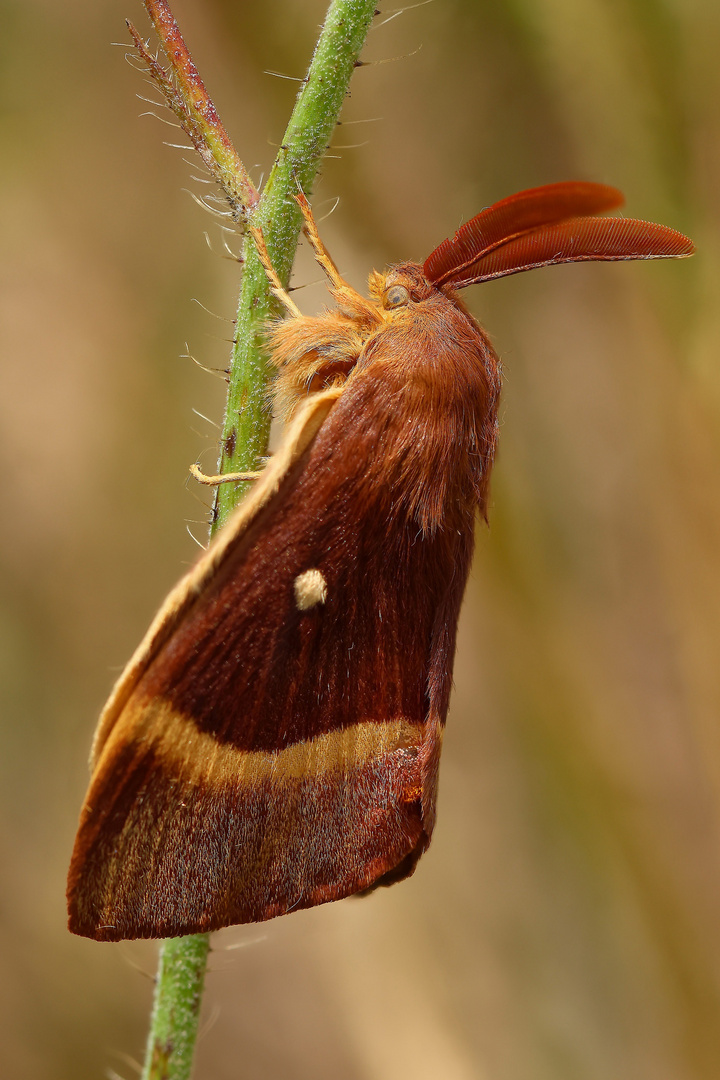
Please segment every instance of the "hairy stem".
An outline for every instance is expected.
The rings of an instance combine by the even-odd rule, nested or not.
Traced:
[[[309,70],[300,90],[283,142],[256,207],[244,174],[238,177],[237,189],[245,191],[245,206],[253,225],[262,229],[273,264],[283,284],[287,285],[301,226],[301,216],[293,195],[299,189],[309,192],[331,137],[375,10],[375,0],[332,0]],[[262,333],[269,317],[278,310],[250,236],[246,236],[244,247],[244,270],[238,309],[218,473],[252,471],[267,450],[270,421],[267,392],[270,371],[262,350]],[[161,952],[143,1080],[190,1080],[209,942],[207,933],[164,941]],[[224,523],[248,485],[241,482],[219,485],[212,534]],[[232,148],[216,138],[215,145],[206,145],[207,155],[218,157],[218,144],[223,149],[223,166],[232,159]],[[225,131],[213,122],[214,132]],[[198,75],[196,84],[206,94]]]
[[[162,944],[156,982],[156,989],[142,1080],[190,1080],[209,946],[209,934],[200,934],[166,941]]]
[[[302,85],[274,165],[250,221],[264,233],[271,260],[283,285],[287,285],[301,226],[301,215],[293,196],[299,189],[309,193],[337,122],[351,76],[375,11],[374,0],[336,0],[331,4],[310,66]],[[270,372],[262,347],[262,335],[270,315],[278,313],[277,302],[270,294],[267,281],[251,238],[246,236],[244,247],[244,273],[239,301],[226,413],[223,429],[218,473],[253,470],[266,450],[271,416],[266,394]],[[221,484],[217,493],[214,529],[224,524],[247,484]]]
[[[217,113],[166,0],[144,0],[145,6],[170,65],[169,71],[162,66],[157,57],[152,54],[131,22],[126,22],[139,57],[147,68],[150,76],[189,137],[211,176],[215,179],[227,198],[234,220],[241,221],[257,203],[259,196]]]

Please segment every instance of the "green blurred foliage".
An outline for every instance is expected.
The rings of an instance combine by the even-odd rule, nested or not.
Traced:
[[[715,1080],[720,1074],[720,801],[719,349],[720,10],[714,0],[433,0],[373,29],[343,119],[313,198],[322,222],[323,236],[347,277],[359,288],[371,266],[424,255],[482,206],[526,186],[576,177],[614,183],[627,193],[629,214],[665,221],[693,235],[699,254],[687,263],[565,267],[489,284],[466,295],[505,359],[506,383],[490,530],[479,528],[477,559],[463,616],[435,842],[412,881],[387,892],[215,936],[197,1077],[494,1080]],[[147,26],[137,0],[3,1],[0,49],[1,214],[6,253],[0,297],[0,454],[6,522],[2,534],[0,825],[0,1027],[5,1075],[21,1080],[80,1080],[113,1071],[130,1078],[144,1043],[155,945],[100,945],[71,938],[65,930],[64,875],[86,777],[85,756],[98,708],[157,605],[195,551],[184,522],[204,540],[207,500],[185,480],[190,460],[212,467],[224,386],[179,356],[188,350],[209,367],[225,367],[239,272],[223,255],[220,227],[189,199],[199,168],[165,145],[183,135],[145,116],[134,94],[154,95],[124,61],[124,17]],[[176,0],[176,14],[230,132],[256,180],[269,168],[297,86],[265,72],[302,77],[324,9],[323,0]],[[326,300],[305,250],[297,263],[298,302],[311,313]]]

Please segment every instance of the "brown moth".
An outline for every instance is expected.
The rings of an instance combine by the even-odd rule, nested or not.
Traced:
[[[345,284],[320,240],[305,197],[298,198],[317,260],[328,275],[336,309],[312,318],[300,315],[275,278],[260,233],[255,238],[271,282],[293,316],[271,329],[270,343],[277,368],[276,407],[290,421],[285,440],[223,531],[171,593],[119,680],[101,717],[93,750],[91,782],[82,813],[68,879],[70,930],[100,940],[175,936],[270,918],[410,876],[433,833],[441,742],[450,693],[458,614],[470,566],[476,513],[487,516],[489,480],[496,447],[500,367],[492,345],[455,293],[463,286],[535,267],[573,261],[680,257],[693,253],[691,241],[664,226],[626,219],[590,216],[622,204],[620,192],[594,183],[563,183],[523,192],[483,210],[420,264],[409,262],[370,275],[368,299]]]

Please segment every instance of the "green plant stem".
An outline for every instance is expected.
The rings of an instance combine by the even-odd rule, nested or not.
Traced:
[[[280,149],[257,206],[252,215],[252,224],[262,229],[273,265],[283,284],[287,286],[301,226],[301,216],[293,195],[299,188],[309,193],[333,132],[375,10],[374,0],[336,0],[331,4],[306,78],[303,82]],[[263,331],[271,315],[278,313],[277,301],[272,297],[252,240],[248,235],[243,248],[244,272],[238,308],[226,411],[217,473],[254,470],[266,451],[271,417],[267,393],[270,370],[262,348]],[[214,530],[224,524],[247,484],[221,484],[217,494]]]
[[[287,285],[301,226],[301,215],[292,195],[299,188],[309,192],[337,121],[351,77],[375,12],[375,0],[332,0],[309,70],[299,94],[281,147],[256,209],[252,213],[252,223],[262,229],[273,264],[282,282]],[[218,473],[251,470],[266,452],[271,419],[266,388],[271,371],[262,352],[262,334],[268,318],[278,310],[250,237],[246,237],[243,254],[244,270],[239,302]],[[209,942],[207,933],[164,941],[162,945],[150,1031],[142,1080],[190,1080]],[[248,485],[231,483],[219,486],[212,534],[224,523]]]
[[[200,934],[166,941],[162,944],[156,982],[156,989],[142,1080],[190,1080],[209,946],[209,934]]]

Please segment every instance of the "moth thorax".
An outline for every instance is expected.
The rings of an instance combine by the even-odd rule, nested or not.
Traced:
[[[294,591],[297,608],[301,611],[307,610],[321,603],[325,603],[327,596],[327,583],[325,577],[319,569],[310,569],[297,576],[294,582]]]

